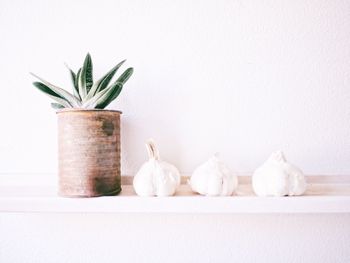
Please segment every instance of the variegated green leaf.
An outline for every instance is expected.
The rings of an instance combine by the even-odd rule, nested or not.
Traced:
[[[108,92],[107,92],[102,96],[99,99],[94,106],[94,108],[101,109],[103,109],[111,103],[120,93],[122,89],[123,85],[120,83],[115,83],[110,87],[108,88]]]
[[[54,109],[62,109],[66,107],[58,103],[51,103],[51,107]]]
[[[58,93],[57,93],[52,89],[43,83],[39,82],[33,82],[33,85],[41,91],[43,92],[51,98],[58,102],[60,104],[66,107],[70,108],[73,106],[65,97]]]
[[[84,78],[82,72],[80,72],[78,82],[78,86],[79,94],[82,100],[84,100],[87,94],[86,90],[86,86]]]
[[[109,103],[103,106],[105,107],[110,103],[117,98],[121,91],[123,86],[131,76],[133,73],[133,68],[128,68],[128,69],[124,71],[120,77],[116,80],[112,86],[114,85],[121,84],[119,91],[120,92],[116,92],[112,98],[111,96]]]
[[[92,56],[88,53],[84,62],[84,67],[86,64],[86,73],[85,71],[86,85],[87,92],[88,94],[93,84],[93,65],[91,57]]]
[[[118,69],[119,69],[126,60],[124,60],[118,64],[114,67],[105,75],[100,79],[94,83],[86,99],[90,99],[96,94],[102,90],[104,90],[108,85]]]
[[[75,97],[79,100],[81,99],[79,93],[78,85],[77,80],[77,76],[72,69],[71,70],[67,64],[65,64],[70,73],[71,78],[73,86],[73,93]]]
[[[53,99],[57,101],[57,103],[51,103],[51,106],[56,109],[59,109],[67,107],[72,107],[77,108],[81,107],[86,108],[96,108],[103,109],[115,99],[120,93],[124,85],[133,73],[133,68],[126,69],[113,84],[109,86],[109,84],[117,71],[125,61],[125,59],[110,70],[110,71],[93,84],[93,66],[90,54],[88,53],[85,58],[82,69],[81,67],[76,74],[66,65],[70,72],[71,79],[73,84],[73,95],[64,90],[31,73],[34,77],[38,78],[41,82],[34,82],[33,84],[40,90]]]
[[[85,99],[93,84],[92,67],[92,63],[90,54],[88,53],[84,61],[83,67],[82,68],[81,73],[79,77],[79,93],[80,95],[83,100]]]
[[[76,89],[78,92],[79,94],[79,80],[81,72],[81,68],[79,68],[79,70],[77,72],[74,85]],[[79,97],[81,98],[80,94]]]
[[[83,103],[82,107],[85,108],[94,108],[94,106],[96,103],[96,101],[100,99],[105,93],[109,91],[109,88],[105,89],[101,91],[94,96],[90,99]]]
[[[74,88],[75,88],[76,76],[76,75],[69,67],[68,69],[70,72],[72,83]]]
[[[130,78],[133,73],[134,69],[133,68],[129,68],[125,70],[116,81],[117,82],[122,83],[124,85],[129,78]]]
[[[71,106],[76,107],[80,107],[81,105],[80,101],[74,96],[68,92],[63,89],[52,84],[36,75],[32,73],[30,74],[32,75],[38,79],[48,88],[54,93],[59,95],[59,97],[64,98]]]

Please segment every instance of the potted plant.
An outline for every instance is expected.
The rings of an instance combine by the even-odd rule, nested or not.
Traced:
[[[59,192],[60,196],[87,197],[118,194],[121,190],[120,149],[120,111],[103,109],[119,96],[124,85],[133,73],[133,68],[128,68],[112,83],[113,76],[126,60],[120,62],[101,78],[97,81],[93,81],[93,66],[90,54],[87,54],[82,67],[76,73],[68,67],[73,85],[73,94],[52,84],[32,73],[31,74],[40,81],[33,82],[33,85],[57,102],[51,104],[52,108],[57,109],[58,123],[58,158]]]

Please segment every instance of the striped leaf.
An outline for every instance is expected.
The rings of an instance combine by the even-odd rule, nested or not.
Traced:
[[[51,107],[54,109],[62,109],[66,107],[58,103],[51,103]]]
[[[115,93],[113,97],[110,100],[106,106],[118,97],[121,91],[123,86],[126,82],[131,76],[133,73],[133,68],[128,68],[128,69],[124,71],[122,75],[117,79],[113,85],[121,84],[121,86],[119,92]]]
[[[111,80],[115,74],[116,72],[122,65],[126,60],[123,60],[109,71],[109,72],[100,79],[94,83],[87,97],[87,99],[91,99],[94,95],[103,90],[108,86]]]
[[[125,70],[116,81],[117,82],[118,82],[124,85],[129,78],[130,78],[133,73],[134,69],[133,68],[129,68]]]
[[[111,103],[120,93],[123,87],[124,86],[120,83],[115,83],[110,87],[108,88],[108,92],[107,92],[98,100],[94,106],[94,108],[101,109],[103,109]]]
[[[36,75],[32,73],[29,73],[41,81],[47,88],[48,89],[59,96],[60,98],[64,98],[71,106],[76,107],[80,107],[81,105],[80,101],[74,96],[68,92],[63,89],[52,84],[43,79]]]
[[[77,71],[75,82],[75,86],[79,94],[79,81],[81,72],[81,68],[79,68],[78,73]],[[79,96],[80,100],[82,100],[81,95],[80,97],[80,93]]]
[[[113,85],[120,84],[121,84],[121,86],[119,92],[115,93],[113,97],[110,100],[106,106],[118,97],[120,93],[123,86],[129,78],[130,78],[133,73],[133,68],[128,68],[128,69],[124,71],[122,75],[117,79]]]
[[[33,85],[48,96],[56,101],[60,104],[66,107],[71,108],[73,105],[63,96],[57,93],[49,87],[46,85],[40,82],[33,82]]]
[[[83,108],[94,108],[94,105],[96,105],[96,103],[105,93],[109,91],[109,88],[105,89],[101,91],[94,96],[90,99],[83,103]]]
[[[79,76],[79,85],[78,85],[80,97],[84,100],[91,88],[93,84],[93,82],[92,69],[93,69],[91,57],[89,53],[86,56],[81,72],[81,73]]]
[[[77,76],[72,69],[71,70],[67,64],[66,65],[67,69],[69,70],[73,86],[73,93],[75,97],[79,100],[81,99],[79,93],[77,78]]]
[[[30,73],[41,81],[39,82],[33,82],[34,86],[56,101],[50,105],[55,109],[61,109],[67,107],[72,108],[83,108],[87,109],[94,108],[102,109],[109,105],[112,101],[118,97],[124,85],[133,74],[133,68],[128,68],[110,85],[111,82],[116,73],[126,60],[124,60],[115,66],[101,78],[93,84],[93,66],[90,54],[88,53],[85,58],[83,66],[76,73],[66,65],[70,73],[71,80],[73,84],[73,95],[60,87],[54,85],[32,73]]]

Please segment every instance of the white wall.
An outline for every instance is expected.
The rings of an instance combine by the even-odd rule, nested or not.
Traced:
[[[92,53],[96,75],[101,75],[121,59],[128,58],[127,66],[134,66],[135,73],[118,100],[110,108],[123,110],[123,174],[133,174],[146,157],[143,142],[151,136],[158,142],[162,156],[176,164],[183,173],[189,173],[199,164],[215,152],[220,152],[222,159],[241,174],[251,173],[274,149],[283,149],[291,161],[299,165],[307,174],[350,174],[350,1],[330,0],[271,0],[159,1],[106,0],[90,1],[0,0],[0,64],[1,88],[0,173],[32,173],[39,177],[56,174],[56,116],[49,106],[49,100],[31,86],[33,79],[27,72],[32,71],[64,87],[70,86],[69,77],[63,65],[65,61],[75,69],[80,66],[87,51]],[[349,215],[295,215],[185,216],[167,215],[90,215],[0,214],[0,262],[111,262],[120,256],[121,262],[286,262],[350,262]]]
[[[0,173],[56,173],[56,118],[47,98],[31,86],[33,79],[27,72],[32,71],[53,82],[70,89],[69,75],[62,63],[66,62],[76,70],[81,64],[87,51],[91,52],[95,66],[95,72],[98,77],[121,60],[127,58],[127,65],[135,67],[135,73],[116,102],[110,108],[123,110],[123,174],[133,174],[146,157],[144,141],[151,136],[158,142],[162,156],[176,164],[182,172],[188,174],[200,163],[216,152],[234,169],[243,175],[251,172],[274,150],[282,148],[291,161],[299,165],[307,174],[350,174],[350,71],[350,1],[287,1],[224,1],[148,1],[112,0],[88,1],[1,0],[0,5],[0,72],[2,81],[0,159]]]

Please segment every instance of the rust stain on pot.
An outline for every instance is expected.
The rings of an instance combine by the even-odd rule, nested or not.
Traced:
[[[114,128],[114,127],[113,123],[107,120],[103,120],[102,128],[105,133],[105,134],[109,136],[113,134]]]
[[[76,196],[86,197],[106,195],[114,195],[119,193],[121,189],[120,183],[121,179],[120,168],[120,112],[104,110],[65,110],[58,112],[59,179],[59,194],[63,196]]]

